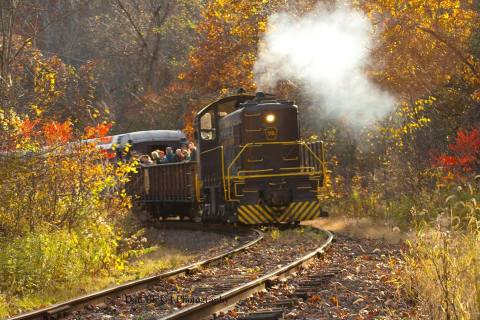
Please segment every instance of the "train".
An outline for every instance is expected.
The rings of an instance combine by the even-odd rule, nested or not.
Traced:
[[[324,145],[322,141],[306,141],[301,139],[298,115],[298,107],[291,101],[282,100],[273,95],[260,92],[254,94],[241,93],[221,98],[207,105],[196,114],[194,121],[195,132],[194,137],[197,147],[196,158],[186,162],[143,166],[132,176],[126,190],[132,197],[135,207],[147,212],[154,218],[162,219],[175,216],[185,219],[196,219],[207,222],[253,225],[286,224],[294,224],[326,215],[322,208],[321,198],[324,188],[327,173]]]

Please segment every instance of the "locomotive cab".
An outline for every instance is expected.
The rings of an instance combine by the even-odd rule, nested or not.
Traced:
[[[204,220],[219,220],[249,224],[259,224],[281,222],[295,222],[320,216],[319,194],[323,185],[325,170],[323,156],[323,146],[320,142],[308,144],[300,139],[297,107],[290,101],[277,100],[274,96],[259,93],[255,96],[239,95],[222,99],[208,106],[198,113],[196,119],[197,135],[200,154],[201,175],[205,200],[203,215]]]

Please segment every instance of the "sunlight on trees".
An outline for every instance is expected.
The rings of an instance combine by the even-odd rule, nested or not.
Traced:
[[[403,273],[403,287],[425,307],[441,306],[434,310],[439,317],[456,316],[472,319],[480,307],[465,294],[465,288],[452,285],[451,276],[458,276],[472,283],[475,275],[460,272],[478,251],[478,184],[480,141],[480,4],[472,0],[354,0],[348,3],[332,1],[229,0],[195,1],[182,0],[44,1],[3,0],[0,5],[0,265],[0,316],[16,312],[22,308],[18,299],[28,293],[73,283],[77,272],[95,275],[122,268],[128,258],[128,248],[120,251],[119,242],[126,230],[123,223],[128,214],[129,200],[122,189],[132,165],[111,163],[91,144],[78,142],[114,133],[152,129],[184,129],[192,138],[194,113],[213,99],[241,89],[256,91],[254,67],[271,15],[282,11],[296,17],[311,12],[321,3],[327,10],[339,5],[348,5],[363,11],[374,27],[371,55],[364,72],[369,79],[396,99],[395,110],[368,128],[351,128],[345,118],[332,116],[319,101],[313,101],[295,79],[282,79],[272,91],[282,98],[294,100],[298,106],[303,136],[323,139],[327,146],[330,171],[324,200],[333,214],[372,217],[384,220],[392,227],[415,231],[419,242],[413,242],[405,258],[412,273]],[[446,215],[477,223],[477,229],[458,228],[449,234],[436,223]],[[439,280],[448,276],[456,302],[429,293]],[[456,273],[444,274],[435,270],[437,263],[446,263]],[[452,194],[459,198],[456,206],[444,201]],[[436,246],[441,239],[446,239],[447,247]]]

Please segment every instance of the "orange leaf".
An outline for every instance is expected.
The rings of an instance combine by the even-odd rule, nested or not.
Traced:
[[[72,123],[68,121],[61,123],[55,121],[51,121],[43,125],[43,132],[45,136],[47,143],[51,145],[57,143],[66,143],[71,139],[72,135]]]
[[[338,306],[339,306],[339,302],[337,297],[335,296],[331,296],[330,298],[330,302],[335,305]]]
[[[101,123],[93,127],[88,125],[85,129],[84,139],[100,138],[106,136],[113,124],[109,123]]]
[[[20,125],[20,129],[22,133],[25,137],[29,137],[35,134],[33,130],[35,127],[39,122],[39,120],[38,119],[34,120],[33,121],[27,118],[25,119],[24,119]]]
[[[237,311],[233,309],[231,310],[229,310],[227,314],[232,317],[237,317],[238,315]]]

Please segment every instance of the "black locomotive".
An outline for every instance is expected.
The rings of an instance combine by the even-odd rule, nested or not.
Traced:
[[[249,224],[293,223],[322,216],[320,197],[324,183],[326,170],[323,146],[322,142],[307,143],[300,139],[297,108],[292,102],[280,100],[271,95],[258,93],[254,96],[242,94],[225,97],[210,104],[197,113],[195,120],[196,138],[198,147],[195,165],[191,162],[145,167],[132,179],[130,193],[138,194],[136,201],[158,218],[172,215],[195,216],[198,212],[203,221],[208,221]],[[170,178],[178,181],[169,184],[159,180]]]

